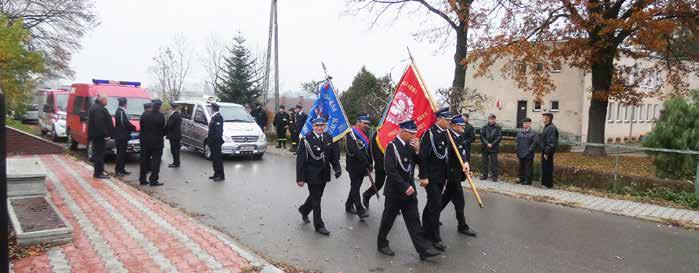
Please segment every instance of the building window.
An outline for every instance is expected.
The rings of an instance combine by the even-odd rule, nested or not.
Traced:
[[[524,74],[526,73],[527,67],[526,63],[523,62],[518,65],[518,72]]]
[[[558,112],[559,110],[559,101],[555,100],[557,101],[551,101],[550,111],[553,112]]]
[[[607,114],[607,118],[608,122],[613,122],[614,118],[613,120],[614,114],[613,116],[614,108],[615,104],[612,102],[611,101],[608,105]]]
[[[644,110],[645,106],[646,105],[642,104],[639,106],[638,113],[638,120],[639,122],[643,122],[645,121],[644,114]]]
[[[616,113],[616,120],[617,122],[621,122],[621,115],[622,111],[621,110],[622,106],[621,103],[619,103],[617,104]]]
[[[553,67],[552,72],[555,73],[560,73],[561,71],[562,65],[560,61],[557,60],[553,62]]]
[[[534,102],[534,106],[533,110],[534,112],[538,112],[542,111],[541,106],[541,101],[539,100],[535,100]]]
[[[646,115],[645,120],[649,122],[650,121],[652,120],[652,116],[651,112],[652,110],[652,106],[651,104],[647,104]]]
[[[653,106],[653,117],[652,115],[653,120],[656,120],[658,116],[658,106],[659,105],[655,104]]]
[[[542,72],[543,70],[543,63],[537,63],[536,66],[536,71],[538,72]]]
[[[630,107],[626,105],[624,105],[624,122],[629,122],[630,118]]]

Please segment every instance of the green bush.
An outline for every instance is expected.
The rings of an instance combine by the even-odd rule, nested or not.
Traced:
[[[676,96],[668,100],[664,104],[664,110],[660,118],[656,123],[654,128],[642,144],[647,147],[699,151],[699,90],[694,90],[689,98]],[[654,158],[657,175],[662,178],[685,179],[691,180],[696,174],[696,169],[698,156],[684,155],[658,152],[656,153],[650,153]]]

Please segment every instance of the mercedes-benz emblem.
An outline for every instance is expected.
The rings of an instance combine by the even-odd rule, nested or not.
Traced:
[[[244,142],[247,142],[248,140],[247,136],[246,138],[245,136],[243,139]]]

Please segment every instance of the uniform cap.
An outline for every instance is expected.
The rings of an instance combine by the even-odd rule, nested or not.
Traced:
[[[413,133],[417,133],[417,127],[414,121],[412,120],[409,120],[402,122],[399,124],[400,128],[406,131]]]
[[[302,109],[303,108],[302,105],[296,105],[296,109]]]
[[[127,98],[125,97],[119,97],[118,99],[118,103],[121,104],[127,103]]]
[[[314,124],[312,125],[321,124],[326,124],[327,122],[327,120],[323,117],[318,117],[314,118],[312,122]]]
[[[462,115],[457,115],[453,117],[451,121],[452,123],[453,124],[463,126],[465,125],[465,121]]]
[[[151,102],[147,102],[143,104],[144,109],[150,108],[152,107],[152,103]]]
[[[369,123],[370,123],[370,119],[368,114],[364,113],[357,115],[357,120],[362,122]]]
[[[438,119],[439,118],[451,120],[453,115],[450,111],[449,107],[446,107],[439,110],[435,113]]]
[[[221,108],[220,107],[217,103],[213,102],[212,104],[211,102],[211,106],[212,110],[217,111]]]

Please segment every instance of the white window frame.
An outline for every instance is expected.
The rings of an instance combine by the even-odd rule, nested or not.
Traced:
[[[622,105],[621,103],[617,103],[616,113],[616,117],[615,119],[617,123],[618,123],[622,122],[622,118],[621,113]]]
[[[647,105],[646,114],[646,122],[651,122],[652,120],[652,116],[651,112],[652,104],[647,104],[646,107]]]
[[[654,104],[653,109],[653,121],[657,120],[658,116],[658,104]]]
[[[542,101],[538,100],[540,101],[534,100],[533,103],[532,111],[535,112],[541,112],[542,110]],[[537,108],[537,103],[539,104],[539,108]]]
[[[607,121],[611,123],[612,122],[614,121],[614,116],[615,104],[614,102],[610,102],[609,104],[608,102],[607,117]]]
[[[644,115],[644,110],[645,104],[641,104],[639,105],[638,114],[638,122],[645,122]]]
[[[558,61],[554,61],[553,65],[552,66],[552,73],[560,73],[562,69],[562,62]]]
[[[631,113],[630,109],[631,109],[628,105],[624,105],[624,117],[623,122],[625,123],[629,123],[631,119],[630,115]]]
[[[560,110],[560,101],[558,100],[551,100],[550,103],[550,112],[559,112]],[[553,106],[553,102],[556,102],[558,107],[554,109]]]

